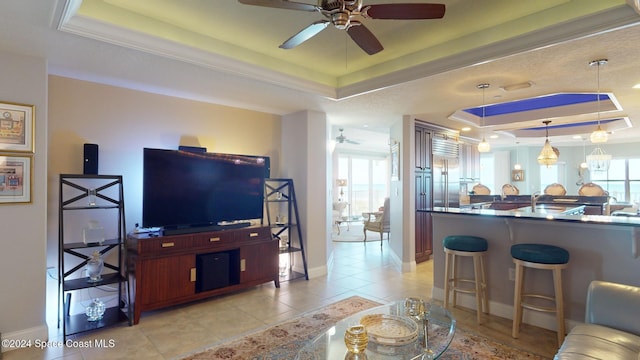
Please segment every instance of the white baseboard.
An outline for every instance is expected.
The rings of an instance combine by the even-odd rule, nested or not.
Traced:
[[[544,313],[523,309],[523,323],[554,331],[557,331],[556,317],[552,314]],[[513,304],[506,304],[490,301],[489,304],[489,313],[493,315],[511,320],[513,320]],[[476,309],[476,301],[474,295],[459,293],[457,296],[457,305],[474,310]],[[444,299],[444,289],[433,287],[432,292],[432,299],[443,301]],[[566,319],[565,322],[567,332],[576,325],[582,323],[574,320]]]
[[[327,267],[328,266],[318,266],[320,267],[308,268],[308,275],[309,279],[319,277],[326,276],[328,272]],[[301,269],[299,272],[304,273],[304,269]]]
[[[37,341],[41,343],[48,340],[48,327],[46,323],[39,326],[13,332],[5,333],[1,333],[2,345],[0,348],[0,352],[5,352],[18,349],[22,347],[26,347],[30,343],[32,348]],[[5,347],[4,344],[12,344],[12,343],[17,345],[14,347]]]

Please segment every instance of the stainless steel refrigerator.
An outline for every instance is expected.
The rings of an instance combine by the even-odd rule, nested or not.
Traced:
[[[433,165],[433,194],[432,198],[434,207],[447,207],[458,208],[460,204],[460,172],[459,149],[459,144],[453,140],[434,137],[432,143]]]

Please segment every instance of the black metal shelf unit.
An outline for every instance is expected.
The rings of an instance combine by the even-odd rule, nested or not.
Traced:
[[[269,178],[265,180],[265,198],[267,218],[268,224],[272,232],[272,236],[280,241],[280,281],[287,281],[302,278],[308,279],[308,272],[302,232],[295,193],[294,185],[292,179],[275,178]]]
[[[124,237],[126,232],[122,175],[93,175],[61,174],[59,178],[59,223],[58,282],[58,327],[62,324],[64,337],[105,327],[126,321],[132,326],[132,313],[130,291],[125,259]],[[96,321],[89,321],[84,313],[71,315],[72,294],[76,291],[93,288],[107,289],[117,293],[117,305],[108,307],[102,318]],[[105,234],[107,229],[113,236],[105,240],[100,239],[96,242],[77,241],[84,237],[83,224],[79,224],[79,219],[93,218],[94,215],[101,219],[105,219]],[[93,252],[98,252],[104,261],[104,271],[100,280],[90,282],[83,272]]]

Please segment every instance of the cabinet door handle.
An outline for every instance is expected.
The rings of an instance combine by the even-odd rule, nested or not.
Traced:
[[[253,232],[249,234],[249,237],[255,237],[259,236],[259,233],[255,232]]]
[[[190,271],[190,280],[191,282],[195,282],[196,281],[196,277],[197,271],[196,273],[196,268],[191,268]]]
[[[208,240],[211,242],[215,242],[220,241],[220,237],[213,237]]]
[[[164,248],[172,247],[176,245],[175,244],[174,242],[165,242],[160,245]]]
[[[241,259],[240,266],[240,271],[242,272],[246,271],[246,259]]]

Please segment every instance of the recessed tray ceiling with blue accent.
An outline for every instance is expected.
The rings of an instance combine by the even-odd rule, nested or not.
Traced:
[[[485,108],[485,118],[496,116],[537,110],[554,108],[572,105],[590,103],[597,103],[598,94],[584,93],[562,93],[513,101],[509,102],[487,105]],[[481,117],[483,106],[469,108],[462,111]],[[603,105],[604,101],[610,102],[609,94],[600,94],[600,104]]]
[[[458,110],[448,118],[450,119],[465,122],[480,128],[493,128],[497,131],[509,133],[513,136],[522,137],[545,136],[545,128],[542,124],[542,120],[551,120],[557,124],[549,125],[550,130],[555,129],[554,135],[565,135],[570,131],[575,134],[592,132],[597,125],[597,115],[611,111],[620,111],[622,110],[613,93],[558,93],[500,103],[482,105],[475,107]],[[631,127],[629,119],[625,117],[618,117],[614,118],[603,118],[599,121],[603,129],[609,132]],[[532,126],[532,121],[539,121],[542,126]]]

